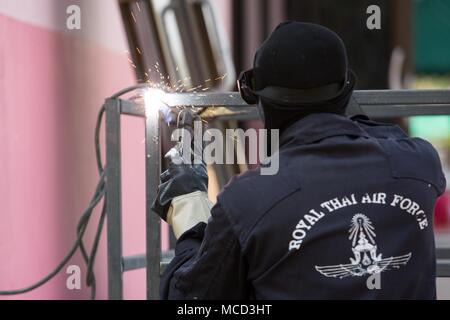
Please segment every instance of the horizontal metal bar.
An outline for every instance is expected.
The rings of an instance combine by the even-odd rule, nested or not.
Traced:
[[[146,266],[146,255],[144,254],[140,254],[142,255],[138,255],[123,257],[122,260],[122,268],[123,272],[139,269],[147,267]]]
[[[437,105],[423,104],[412,105],[398,104],[396,105],[360,105],[363,113],[372,118],[383,118],[406,117],[410,116],[443,115],[450,115],[450,104],[445,105],[441,104]]]
[[[140,255],[135,255],[123,257],[122,260],[122,268],[123,272],[131,271],[134,270],[139,269],[146,268],[147,263],[145,254],[138,254]],[[174,251],[172,250],[168,250],[170,251],[166,251],[162,252],[161,257],[161,268],[163,267],[165,268],[161,269],[161,275],[165,269],[170,262],[174,257]]]
[[[450,114],[450,90],[363,90],[354,92],[353,97],[356,102],[364,113],[370,117],[378,118],[383,117],[399,117],[421,115],[443,115]],[[223,113],[218,114],[213,118],[219,120],[240,119],[244,120],[251,119],[257,119],[259,116],[254,107],[245,103],[238,92],[230,92],[222,93],[213,92],[209,93],[167,93],[164,97],[163,102],[170,107],[186,107],[190,106],[203,107],[227,107],[228,111]],[[121,112],[124,114],[145,117],[145,109],[143,99],[132,101],[126,101],[121,104]]]
[[[122,100],[121,107],[121,112],[122,114],[136,116],[145,117],[145,108],[143,100]]]
[[[450,259],[438,259],[437,261],[436,272],[436,276],[439,277],[450,277]]]
[[[360,105],[392,105],[431,104],[450,104],[450,90],[356,90],[353,94],[353,96]]]
[[[163,252],[161,261],[160,266],[160,274],[162,275],[166,269],[170,262],[171,262],[175,255],[174,250],[168,250],[170,251]]]
[[[450,115],[450,105],[362,105],[357,109],[348,109],[348,115],[351,116],[362,113],[373,119],[421,116]],[[259,114],[255,108],[241,108],[241,111],[236,107],[232,107],[232,112],[226,113],[218,113],[210,117],[207,117],[209,121],[217,121],[238,120],[242,121],[259,119]]]
[[[167,94],[163,101],[170,107],[177,106],[182,106],[189,107],[187,106],[208,107],[219,107],[223,106],[230,107],[253,107],[249,105],[243,100],[238,92],[228,92],[222,93],[212,92],[210,93],[183,93]]]
[[[255,107],[226,107],[226,111],[217,112],[217,108],[211,112],[211,110],[202,114],[202,118],[209,121],[226,121],[235,120],[239,121],[252,120],[260,119],[260,115]]]
[[[393,106],[397,105],[401,106],[410,105],[446,105],[450,106],[450,90],[360,90],[354,92],[353,96],[360,106],[364,106],[377,105]],[[208,106],[215,107],[225,106],[230,107],[250,107],[242,99],[238,92],[212,93],[179,93],[167,94],[163,101],[169,106],[193,106],[204,107]]]
[[[437,259],[450,259],[450,247],[437,247],[436,249],[436,253]]]

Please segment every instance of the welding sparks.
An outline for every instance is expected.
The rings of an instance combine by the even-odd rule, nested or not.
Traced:
[[[217,81],[221,80],[223,85],[223,81],[227,76],[228,75],[226,72],[225,74],[214,79],[216,81]]]
[[[145,109],[147,114],[152,114],[159,113],[164,120],[169,126],[176,118],[177,111],[181,110],[185,108],[199,109],[194,106],[173,107],[169,107],[164,100],[166,97],[166,93],[181,93],[185,92],[192,93],[196,93],[198,89],[204,92],[214,87],[213,82],[223,80],[227,75],[227,74],[214,78],[208,78],[202,84],[192,87],[192,81],[191,77],[185,77],[176,81],[168,75],[164,75],[160,69],[160,65],[158,61],[154,65],[154,69],[148,67],[148,72],[143,73],[146,77],[147,80],[137,80],[148,84],[149,88],[144,94]],[[128,60],[133,68],[137,68],[133,60],[129,56]],[[135,47],[137,53],[142,54],[142,52],[139,47]],[[176,66],[177,75],[180,75],[178,66]],[[206,107],[201,109],[202,113],[208,107]],[[125,51],[130,56],[132,55],[127,51]],[[202,119],[206,124],[206,120]]]
[[[199,85],[199,86],[194,87],[187,90],[185,91],[190,92],[196,92],[194,91],[200,89],[204,86],[203,85]]]
[[[154,88],[149,88],[145,93],[144,98],[145,102],[145,106],[147,110],[158,110],[162,108],[167,105],[164,102],[165,92],[162,90]]]

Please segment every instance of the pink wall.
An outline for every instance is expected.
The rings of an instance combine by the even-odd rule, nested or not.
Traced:
[[[67,251],[75,239],[76,222],[89,201],[96,185],[97,179],[93,139],[96,114],[105,97],[124,87],[134,83],[134,75],[124,51],[114,50],[92,40],[21,21],[4,14],[0,14],[0,168],[1,175],[0,182],[0,290],[20,288],[35,282],[54,268]],[[144,128],[142,119],[124,119],[123,128],[124,151],[123,160],[124,174],[123,178],[124,254],[143,253],[145,249],[144,166]],[[14,298],[35,299],[80,299],[89,297],[89,292],[83,282],[81,291],[67,289],[65,283],[67,275],[63,272],[48,284],[32,292]],[[145,298],[145,272],[141,270],[126,275],[125,294],[126,298]],[[98,298],[106,298],[106,259],[105,229],[96,265]],[[79,254],[69,264],[81,265],[84,278],[85,269]],[[93,239],[94,225],[88,230],[88,239]]]

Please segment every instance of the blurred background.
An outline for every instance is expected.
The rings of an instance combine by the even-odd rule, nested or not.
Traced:
[[[339,34],[347,46],[350,66],[358,76],[357,89],[450,89],[450,0],[344,0],[216,0],[212,1],[166,0],[0,0],[0,290],[20,288],[35,282],[53,269],[75,241],[77,221],[89,202],[98,180],[94,146],[94,130],[98,111],[106,97],[127,86],[147,82],[169,87],[173,92],[234,91],[236,74],[252,67],[254,52],[277,24],[285,20],[311,21],[325,25]],[[128,255],[145,253],[145,177],[144,120],[125,116],[122,125],[122,174],[123,254]],[[439,151],[448,181],[450,181],[450,116],[422,116],[402,119],[385,119],[398,123],[412,135],[422,137],[432,142]],[[35,291],[7,299],[89,299],[89,290],[83,280],[81,290],[69,290],[66,285],[67,275],[64,270],[53,280]],[[446,192],[438,201],[435,211],[435,224],[438,246],[450,246],[450,193]],[[124,295],[126,299],[145,299],[145,269],[124,273]],[[244,164],[211,167],[210,195],[212,199],[231,176],[248,169]],[[106,236],[103,232],[96,263],[97,299],[107,299]],[[228,121],[208,124],[222,130],[235,127],[262,127],[259,121]],[[370,4],[380,7],[380,29],[369,29],[366,24]],[[450,299],[450,279],[438,279],[438,298]],[[162,225],[162,250],[169,250],[174,240],[167,226]],[[97,211],[87,233],[88,247],[92,244],[98,215]],[[78,252],[69,264],[80,266],[84,276],[86,269]],[[79,8],[80,26],[74,23],[73,4]],[[164,126],[163,135],[168,138],[169,130]]]

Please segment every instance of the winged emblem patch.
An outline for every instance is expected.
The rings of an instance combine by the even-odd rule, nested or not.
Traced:
[[[350,263],[325,266],[315,266],[316,270],[326,277],[343,278],[350,276],[355,276],[360,277],[366,275],[370,275],[383,272],[392,269],[398,269],[407,264],[411,256],[411,253],[393,257],[383,258],[381,253],[377,255],[377,246],[375,240],[376,234],[371,221],[366,215],[359,213],[353,216],[351,220],[351,226],[349,232],[349,239],[352,243],[352,249],[354,256],[350,258]]]

